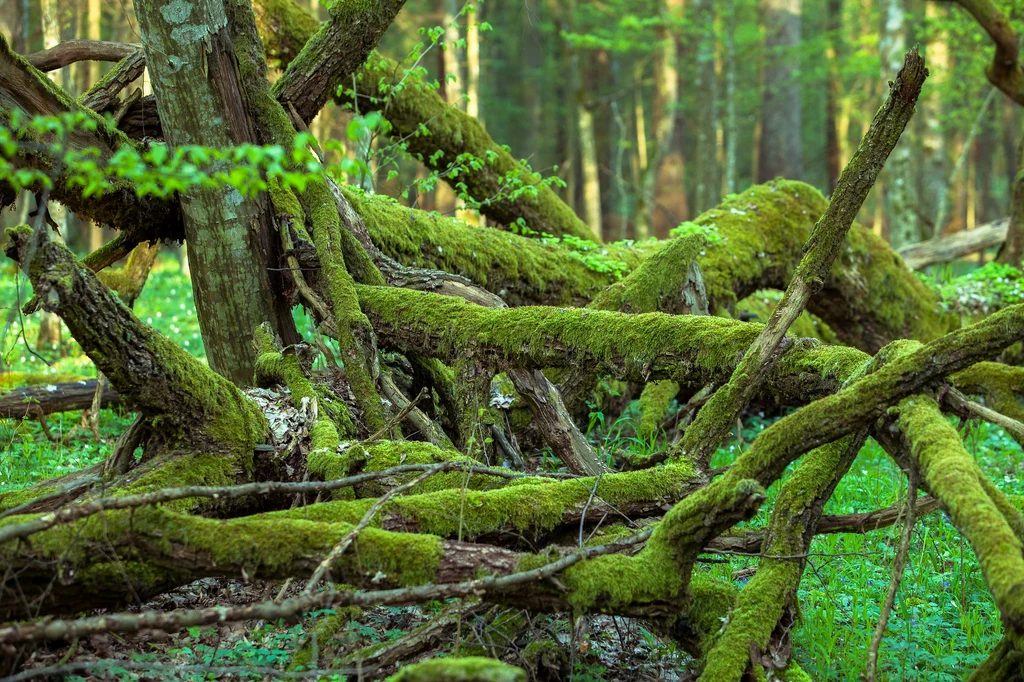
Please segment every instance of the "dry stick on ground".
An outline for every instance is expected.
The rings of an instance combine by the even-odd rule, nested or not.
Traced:
[[[906,504],[906,516],[901,535],[901,539],[898,551],[894,561],[893,573],[868,652],[866,668],[863,677],[867,682],[874,682],[876,676],[878,653],[901,580],[904,572],[913,529],[915,524],[915,507],[917,500],[917,489],[912,474],[908,488]]]
[[[779,348],[790,326],[803,311],[809,299],[820,290],[827,278],[856,215],[912,115],[924,81],[929,73],[915,47],[907,53],[903,67],[890,87],[889,96],[877,113],[859,148],[845,168],[828,207],[815,226],[805,247],[805,253],[782,299],[761,333],[747,351],[728,382],[706,403],[686,432],[675,454],[695,457],[699,462],[706,462],[717,448],[740,413],[759,389],[779,357]]]
[[[56,620],[44,623],[16,624],[0,628],[0,643],[12,643],[54,640],[68,640],[99,633],[128,633],[146,629],[172,631],[194,626],[251,620],[276,620],[314,609],[347,606],[401,605],[473,595],[482,596],[545,580],[584,560],[619,552],[646,541],[653,531],[652,527],[627,538],[599,546],[587,547],[540,567],[499,577],[491,576],[455,583],[430,584],[381,591],[359,592],[326,590],[312,594],[304,594],[278,602],[272,600],[244,606],[217,606],[201,609],[164,612],[118,613],[72,620]]]

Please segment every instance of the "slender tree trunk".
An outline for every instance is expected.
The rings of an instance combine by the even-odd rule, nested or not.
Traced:
[[[583,76],[584,71],[589,75],[593,68],[582,69],[577,52],[575,64],[579,74],[574,80],[577,87],[574,97],[577,116],[576,127],[579,147],[580,175],[582,182],[583,216],[584,220],[595,235],[603,235],[602,227],[603,223],[597,142],[594,125],[594,113],[585,100],[587,91]],[[570,16],[574,8],[574,2],[569,2]]]
[[[695,20],[699,38],[694,88],[698,98],[696,121],[696,140],[695,161],[696,171],[695,210],[703,212],[718,202],[720,191],[717,145],[717,78],[715,70],[715,51],[714,6],[712,0],[697,0],[694,4]]]
[[[885,199],[886,213],[889,220],[890,243],[897,249],[921,240],[921,232],[917,212],[918,201],[913,175],[913,127],[909,127],[890,156],[886,165],[887,175]],[[898,70],[906,50],[907,14],[904,0],[887,0],[880,49],[882,60],[882,77],[889,78]]]
[[[991,221],[999,217],[993,209],[993,179],[995,154],[997,147],[997,134],[992,117],[988,116],[983,123],[975,142],[974,151],[976,174],[976,197],[975,208],[976,224],[980,225]]]
[[[1018,147],[1016,160],[1017,170],[1012,186],[1012,199],[1010,220],[1006,238],[996,257],[998,262],[1024,269],[1024,136],[1021,141]]]
[[[286,345],[299,341],[285,299],[272,289],[268,268],[277,267],[272,237],[276,232],[265,197],[244,198],[234,189],[188,189],[181,198],[189,260],[197,310],[210,367],[239,385],[248,385],[253,379],[255,352],[252,339],[255,328],[267,321]],[[137,6],[139,27],[144,40],[147,62],[167,143],[173,146],[198,143],[213,147],[226,147],[259,142],[247,105],[224,0],[198,0],[189,4],[158,7],[149,2]]]
[[[102,40],[102,7],[101,0],[88,0],[87,11],[87,38],[91,40]],[[88,248],[91,252],[103,245],[103,234],[102,227],[94,222],[88,220],[86,228],[88,232]],[[88,61],[87,66],[87,85],[91,86],[99,81],[101,74],[101,64],[97,61]]]
[[[677,99],[674,115],[672,140],[657,174],[654,196],[655,209],[654,232],[658,238],[665,238],[673,228],[690,217],[690,213],[686,185],[686,152],[687,124]],[[678,65],[684,58],[684,42],[683,27],[677,24],[672,27],[671,33],[677,60],[677,70],[676,93],[686,92],[691,82],[688,76],[684,76]],[[684,13],[684,7],[680,6],[680,14]]]
[[[41,0],[40,4],[44,50],[51,48],[61,43],[61,32],[58,0]],[[50,350],[57,349],[62,345],[62,330],[60,318],[54,312],[42,311],[40,315],[37,348]],[[67,210],[63,205],[56,202],[49,202],[49,206],[38,206],[36,210],[47,211],[57,227],[57,240],[64,241],[68,235],[68,219]],[[62,85],[65,68],[49,72],[49,78],[58,84]]]
[[[762,125],[757,172],[758,182],[765,182],[780,176],[790,179],[803,179],[801,92],[798,73],[800,62],[796,49],[800,42],[801,32],[801,0],[763,0],[763,13],[766,30],[764,79],[762,101]]]
[[[448,104],[460,109],[465,108],[462,96],[462,83],[457,45],[459,37],[457,23],[458,5],[457,0],[439,0],[438,9],[445,32],[438,60],[442,96]],[[434,191],[436,210],[446,214],[453,212],[459,204],[452,188],[445,182],[439,180]]]
[[[826,104],[826,157],[828,193],[832,192],[838,182],[843,165],[840,144],[840,133],[837,120],[839,105],[839,98],[842,87],[840,72],[840,64],[843,57],[842,15],[843,7],[843,0],[828,0],[827,7],[828,61],[829,69],[827,81]]]
[[[483,122],[480,97],[480,57],[479,14],[481,10],[481,2],[478,0],[473,10],[467,13],[466,36],[466,93],[467,97],[466,108],[467,114]]]
[[[578,121],[578,136],[580,143],[580,158],[583,186],[584,220],[595,233],[600,234],[602,225],[601,193],[598,168],[597,151],[592,111],[581,102],[577,109]]]
[[[725,137],[726,141],[725,158],[725,190],[727,194],[737,193],[738,189],[737,169],[738,163],[738,155],[739,127],[737,115],[737,87],[736,40],[737,20],[736,0],[727,0],[725,7],[726,29],[725,27],[726,45],[725,64],[726,96]]]
[[[658,30],[658,43],[655,49],[654,64],[654,147],[650,155],[645,154],[641,159],[639,191],[637,197],[635,227],[637,240],[644,239],[652,235],[656,208],[655,203],[656,182],[663,162],[672,145],[675,129],[676,105],[678,97],[678,56],[675,38],[676,28],[682,17],[683,0],[663,0],[659,3],[662,23]],[[642,110],[638,110],[637,116],[638,136],[638,151],[642,150],[639,129],[643,121]]]
[[[930,224],[929,235],[933,238],[941,234],[942,225],[948,212],[946,182],[950,172],[946,136],[940,117],[941,104],[940,87],[932,87],[919,106],[919,116],[922,123],[923,175],[920,191],[921,203],[925,218]],[[950,73],[947,35],[944,31],[934,35],[927,45],[926,58],[936,76]],[[926,7],[926,15],[929,20],[937,19],[940,11],[939,6],[929,2]],[[1012,148],[1010,159],[1015,159],[1015,148]]]

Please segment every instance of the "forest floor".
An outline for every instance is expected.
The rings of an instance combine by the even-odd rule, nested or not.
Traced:
[[[941,512],[922,518],[914,530],[910,559],[880,653],[880,679],[946,681],[960,678],[954,673],[975,668],[1001,637],[1001,624],[973,553]],[[864,535],[829,535],[816,537],[800,592],[802,617],[793,634],[794,656],[815,681],[857,679],[889,581],[899,526]],[[104,659],[153,667],[148,670],[108,667],[82,679],[199,680],[239,676],[207,673],[205,666],[285,669],[298,645],[325,614],[318,611],[291,623],[249,622],[170,634],[149,632],[127,637],[105,635],[39,649],[30,662],[31,667]],[[568,672],[560,677],[581,682],[601,680],[686,680],[692,663],[685,654],[646,629],[640,621],[600,616],[589,619],[584,628],[564,618],[539,617],[513,641],[499,641],[486,618],[469,617],[454,637],[425,655],[451,655],[457,645],[472,646],[484,638],[503,650],[494,653],[510,661],[535,638],[558,638],[573,655]],[[130,415],[104,409],[98,438],[81,424],[81,413],[50,416],[49,427],[57,442],[47,439],[37,423],[0,420],[0,490],[14,489],[96,463],[108,455],[118,434],[131,422]],[[36,320],[22,320],[16,305],[28,296],[11,266],[0,276],[0,390],[28,381],[47,383],[96,374],[93,367],[72,342],[34,355],[23,340],[35,341]],[[135,308],[138,315],[197,356],[204,354],[188,280],[172,257],[161,258]],[[905,497],[904,477],[876,443],[869,440],[824,510],[829,514],[864,512],[898,503]],[[320,647],[324,664],[366,645],[396,640],[449,605],[437,603],[419,607],[380,607],[366,611]],[[1024,467],[1019,448],[1000,428],[972,422],[960,426],[970,453],[1006,493],[1024,495]],[[162,609],[251,602],[278,594],[282,585],[205,578],[141,606]],[[607,425],[596,413],[590,437],[602,451],[649,451],[658,445],[637,440],[631,410]],[[724,577],[750,578],[756,558],[706,555],[700,569]],[[725,466],[770,422],[755,415],[745,420],[742,435],[716,454],[712,466]],[[534,455],[535,465],[550,469],[553,459],[541,452]],[[764,512],[749,523],[762,526],[767,520]],[[560,674],[550,669],[540,677],[557,678]],[[385,669],[376,671],[370,680],[394,671]],[[265,673],[242,676],[261,680]],[[779,482],[768,493],[777,494]]]

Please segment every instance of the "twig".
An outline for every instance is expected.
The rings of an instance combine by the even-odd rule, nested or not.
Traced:
[[[998,426],[1005,430],[1019,441],[1024,442],[1024,423],[1003,414],[979,403],[970,400],[959,391],[955,389],[950,389],[943,394],[941,402],[949,407],[960,417],[978,418]]]
[[[902,531],[900,545],[894,561],[893,573],[868,652],[866,668],[861,678],[869,682],[874,682],[876,674],[878,653],[905,567],[913,529],[915,523],[916,485],[912,476],[908,487],[906,504],[907,510],[906,517]]]
[[[416,408],[417,404],[427,397],[430,392],[425,386],[416,397],[397,414],[381,429],[367,438],[363,443],[369,443],[378,439],[384,434],[389,432],[394,426],[402,421]]]
[[[183,628],[219,623],[253,620],[275,620],[311,610],[347,606],[401,605],[468,596],[482,596],[508,591],[521,585],[542,581],[584,560],[621,551],[647,540],[653,531],[652,527],[630,537],[608,544],[583,548],[544,566],[499,577],[492,576],[456,583],[429,584],[389,590],[362,592],[327,590],[313,594],[302,594],[278,603],[267,601],[245,606],[215,606],[202,609],[171,611],[146,611],[139,613],[117,613],[72,620],[57,620],[35,624],[16,624],[0,628],[0,643],[10,643],[72,639],[99,633],[128,633],[143,630],[177,631]]]
[[[583,531],[587,513],[598,489],[603,472],[596,475],[593,487],[590,492],[588,499],[583,509],[581,516],[579,530],[579,546],[583,547]]]

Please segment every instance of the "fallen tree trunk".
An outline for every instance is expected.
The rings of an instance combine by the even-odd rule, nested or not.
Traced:
[[[907,246],[900,249],[898,253],[911,270],[920,270],[930,265],[952,262],[967,255],[1002,244],[1006,238],[1009,219],[1005,218],[980,226]]]
[[[98,382],[94,379],[15,389],[0,395],[0,418],[25,419],[32,419],[54,413],[89,409],[92,405]],[[114,387],[106,385],[103,390],[100,404],[104,408],[120,406],[120,396]]]

